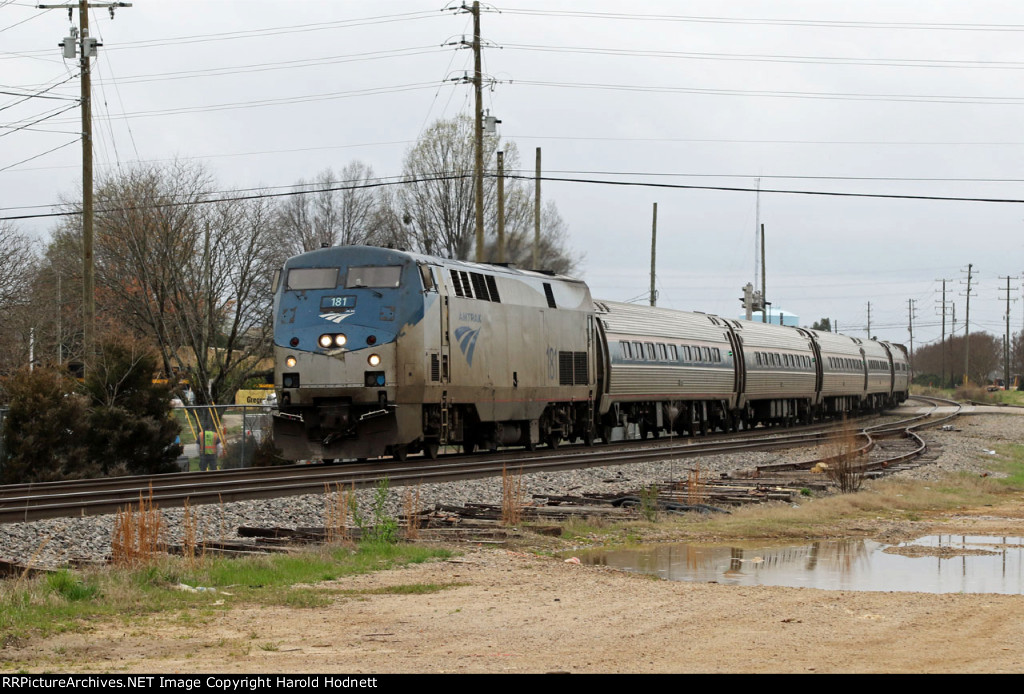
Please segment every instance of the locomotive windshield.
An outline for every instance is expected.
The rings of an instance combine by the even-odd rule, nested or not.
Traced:
[[[394,288],[400,285],[402,266],[364,266],[360,267],[350,267],[347,272],[345,287],[350,288],[368,287],[373,288]]]
[[[293,290],[332,289],[338,286],[338,268],[295,268],[288,271],[286,289]]]

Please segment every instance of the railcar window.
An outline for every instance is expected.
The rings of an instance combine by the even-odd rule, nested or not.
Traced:
[[[682,349],[684,361],[688,362],[692,361],[692,355],[690,346],[681,346],[681,351]]]
[[[639,342],[633,342],[632,344],[633,346],[634,358],[638,360],[644,360],[644,353],[642,344]]]
[[[379,288],[394,288],[400,285],[402,266],[362,266],[362,267],[349,267],[346,278],[346,288],[358,288],[362,287]]]
[[[669,345],[669,350],[670,356],[672,361],[679,361],[679,356],[678,351],[676,345]]]
[[[658,351],[659,359],[663,361],[668,361],[668,353],[666,345],[662,343],[658,343]]]
[[[626,359],[632,359],[633,357],[630,343],[625,341],[620,341],[621,356]]]
[[[721,353],[719,348],[713,348],[713,357],[715,362],[721,362]]]
[[[653,343],[647,342],[649,343],[645,343],[645,347],[647,359],[651,361],[656,361],[655,348]]]
[[[333,289],[338,286],[339,268],[296,268],[288,271],[286,288],[290,290]]]

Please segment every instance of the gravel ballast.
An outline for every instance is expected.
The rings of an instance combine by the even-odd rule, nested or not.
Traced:
[[[703,479],[716,479],[720,474],[768,463],[808,459],[807,449],[714,456],[557,472],[532,473],[522,476],[522,489],[527,499],[535,495],[582,495],[588,493],[624,493],[671,480],[685,480],[690,470],[699,464]],[[101,561],[109,555],[114,522],[114,515],[50,520],[0,525],[0,559],[42,567],[57,567],[73,561]],[[938,454],[936,461],[895,474],[914,479],[933,480],[953,472],[988,474],[986,460],[996,445],[1024,441],[1024,418],[1014,410],[998,414],[974,414],[953,420],[954,431],[929,430],[923,435]],[[193,507],[201,537],[214,540],[236,540],[239,526],[298,528],[323,526],[326,503],[323,493],[299,496]],[[502,482],[501,478],[421,485],[418,490],[418,508],[433,508],[435,504],[462,505],[469,503],[502,504]],[[181,541],[182,509],[167,509],[163,511],[169,543]],[[390,491],[388,512],[396,517],[403,510],[403,488],[395,488]],[[375,490],[358,491],[359,509],[369,509]]]

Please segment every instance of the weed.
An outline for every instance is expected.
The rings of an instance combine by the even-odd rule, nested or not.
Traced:
[[[81,578],[66,570],[62,570],[51,574],[46,575],[45,582],[48,590],[71,602],[90,600],[99,595],[99,589],[97,585],[84,583]]]
[[[824,448],[829,451],[829,456],[823,461],[826,473],[831,481],[838,486],[842,493],[849,493],[859,491],[864,479],[864,471],[857,461],[859,457],[857,438],[853,425],[844,416],[840,428],[830,436]]]
[[[525,493],[523,489],[521,474],[509,474],[503,464],[502,481],[502,525],[513,526],[520,524],[522,517],[522,511],[525,498]]]
[[[406,487],[403,493],[403,508],[405,520],[405,527],[406,539],[411,540],[416,540],[419,536],[419,509],[420,487],[418,485],[413,489]]]
[[[701,479],[701,469],[699,464],[689,472],[686,490],[687,505],[698,505],[707,503],[708,495],[706,490],[706,486]]]
[[[350,540],[349,523],[350,516],[355,517],[355,493],[354,484],[350,493],[341,485],[335,482],[333,494],[330,490],[330,483],[325,485],[325,501],[324,522],[326,541],[331,544]]]
[[[397,540],[398,523],[387,511],[387,505],[389,493],[389,481],[386,476],[380,482],[375,491],[370,511],[372,517],[368,519],[358,515],[354,518],[362,533],[363,540],[372,544],[394,544]]]
[[[649,522],[656,522],[659,514],[658,501],[658,496],[659,490],[657,484],[652,484],[651,486],[640,491],[640,497],[641,501],[640,510],[642,517]]]
[[[268,642],[259,645],[259,648],[264,651],[272,652],[276,652],[280,650],[280,645],[277,643],[272,643]]]
[[[122,566],[135,566],[152,562],[157,556],[165,553],[166,547],[163,538],[165,527],[163,516],[153,501],[153,492],[151,486],[148,498],[144,497],[140,491],[138,510],[130,504],[117,512],[111,545],[113,563]]]

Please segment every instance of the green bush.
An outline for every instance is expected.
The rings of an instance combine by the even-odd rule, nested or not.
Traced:
[[[101,345],[100,355],[90,367],[84,385],[52,369],[21,370],[2,383],[10,406],[4,424],[4,446],[7,456],[0,471],[0,482],[7,484],[51,481],[121,474],[142,474],[174,471],[181,446],[174,443],[181,427],[171,417],[169,389],[151,382],[157,365],[151,356],[138,354],[131,342],[107,339]]]

